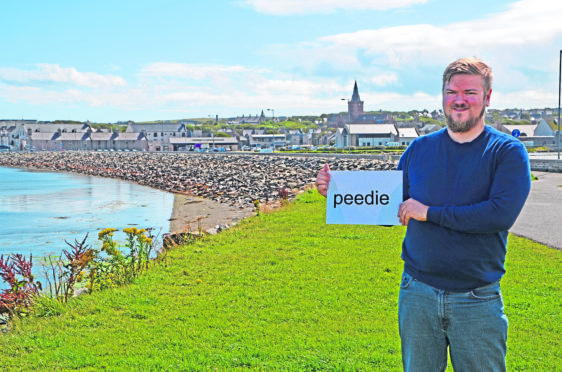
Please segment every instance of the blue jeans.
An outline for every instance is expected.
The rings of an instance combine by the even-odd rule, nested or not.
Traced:
[[[445,371],[447,364],[447,349],[450,349],[451,362],[455,371],[506,371],[505,363],[508,322],[504,310],[499,281],[466,293],[448,292],[434,288],[419,281],[403,272],[399,298],[399,328],[401,340],[403,367],[406,372],[435,371]]]

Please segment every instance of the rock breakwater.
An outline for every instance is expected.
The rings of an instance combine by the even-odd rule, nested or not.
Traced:
[[[390,170],[396,167],[395,163],[365,158],[341,159],[334,157],[306,157],[235,154],[150,153],[130,152],[64,152],[7,153],[0,153],[0,166],[71,172],[89,175],[121,179],[175,193],[199,196],[244,209],[253,205],[254,200],[273,201],[279,198],[279,190],[285,188],[289,190],[289,198],[293,197],[296,191],[314,183],[317,172],[327,162],[332,170]]]

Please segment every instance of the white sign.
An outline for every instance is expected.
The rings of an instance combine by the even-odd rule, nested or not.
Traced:
[[[377,225],[400,225],[398,214],[399,205],[403,202],[403,180],[402,171],[330,171],[330,183],[327,195],[327,203],[326,224],[354,224]]]

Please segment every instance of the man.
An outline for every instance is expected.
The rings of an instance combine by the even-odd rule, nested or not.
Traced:
[[[505,362],[508,320],[504,313],[499,282],[505,272],[505,261],[508,230],[514,223],[524,204],[530,189],[530,173],[528,156],[524,146],[517,140],[484,124],[485,110],[489,104],[492,91],[492,71],[484,62],[474,58],[463,58],[451,63],[443,74],[443,108],[447,122],[447,128],[419,138],[412,142],[401,158],[398,167],[404,174],[404,202],[400,205],[398,215],[400,222],[407,227],[402,252],[404,267],[399,298],[399,329],[401,338],[403,367],[407,371],[445,371],[447,363],[447,348],[449,348],[453,368],[458,371],[506,371]],[[318,191],[325,196],[330,180],[327,164],[319,173],[317,179]]]

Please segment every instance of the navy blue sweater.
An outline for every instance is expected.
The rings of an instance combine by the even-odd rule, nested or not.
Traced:
[[[452,292],[467,291],[499,280],[505,272],[505,261],[508,230],[513,225],[523,206],[530,190],[530,167],[527,153],[521,142],[486,125],[484,131],[473,141],[461,144],[452,140],[446,129],[421,137],[412,142],[401,158],[398,167],[404,173],[404,200],[411,198],[429,206],[426,222],[410,219],[403,243],[402,257],[405,263],[405,271],[417,279],[436,288]]]

